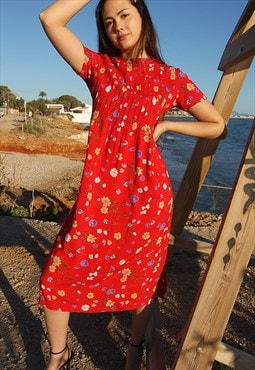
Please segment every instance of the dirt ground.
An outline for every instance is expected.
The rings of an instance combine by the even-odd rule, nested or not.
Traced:
[[[65,115],[63,118],[48,118],[44,117],[40,118],[35,118],[33,122],[37,122],[38,129],[44,130],[43,134],[33,134],[26,131],[26,126],[24,117],[21,113],[20,115],[7,115],[0,119],[0,146],[1,152],[16,152],[30,154],[48,154],[59,155],[73,159],[80,160],[84,159],[84,141],[70,138],[74,137],[78,138],[84,132],[80,124],[71,122]],[[31,126],[31,121],[28,120],[27,126]]]
[[[1,265],[0,316],[0,355],[1,361],[0,370],[44,370],[44,362],[48,355],[49,347],[45,335],[45,325],[42,312],[37,305],[39,276],[55,237],[68,210],[71,206],[79,183],[80,169],[71,167],[69,172],[49,181],[38,189],[37,207],[52,204],[52,199],[65,210],[50,220],[12,217],[4,215],[0,216],[0,261]],[[75,353],[72,370],[107,370],[124,369],[125,355],[130,328],[130,312],[110,314],[72,314],[69,327],[68,342]],[[190,312],[209,258],[206,254],[180,250],[176,250],[167,264],[168,290],[166,299],[160,302],[160,308],[166,368],[170,369],[178,347],[178,334],[185,325]],[[41,137],[26,134],[21,138],[21,118],[6,117],[0,124],[0,156],[9,153],[52,154],[80,160],[84,159],[84,142],[67,138],[72,135],[78,135],[82,132],[78,126],[74,127],[68,122],[56,120],[49,122],[48,132]],[[255,336],[255,258],[252,256],[232,313],[223,338],[224,342],[255,356],[254,340]],[[184,231],[184,236],[211,242],[215,239],[220,221],[219,217],[193,215]],[[20,189],[17,184],[12,190],[13,199],[25,201],[24,188]],[[214,363],[213,369],[223,369]],[[4,195],[6,201],[6,192],[11,188],[5,188]]]

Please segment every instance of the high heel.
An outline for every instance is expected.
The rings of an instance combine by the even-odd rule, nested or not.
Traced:
[[[65,348],[62,351],[58,352],[54,352],[50,351],[50,354],[53,355],[58,355],[62,353],[67,349],[68,351],[68,357],[66,361],[59,369],[60,370],[70,370],[71,368],[70,369],[70,364],[74,357],[74,352],[71,350],[70,349],[67,344],[66,344]]]

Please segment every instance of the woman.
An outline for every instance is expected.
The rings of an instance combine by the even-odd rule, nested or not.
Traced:
[[[57,0],[40,14],[40,19],[47,35],[59,53],[84,80],[89,88],[93,99],[93,110],[86,158],[78,197],[57,238],[41,278],[41,292],[40,303],[44,308],[51,349],[47,370],[55,370],[69,366],[73,354],[66,345],[66,335],[70,312],[113,312],[125,310],[133,310],[132,329],[126,361],[126,370],[140,369],[143,337],[152,311],[150,303],[163,296],[166,290],[164,272],[173,203],[172,189],[167,170],[156,143],[159,136],[166,131],[207,138],[217,138],[224,129],[223,119],[192,81],[180,70],[164,63],[158,50],[156,34],[144,0],[100,0],[96,10],[96,15],[99,37],[99,53],[89,50],[66,26],[70,19],[88,4],[90,0]],[[196,122],[174,122],[161,119],[167,111],[176,106],[186,110],[196,118]]]

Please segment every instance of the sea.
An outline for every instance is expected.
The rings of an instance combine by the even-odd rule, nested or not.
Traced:
[[[209,212],[215,214],[220,214],[224,213],[229,200],[231,192],[240,164],[245,147],[253,122],[253,118],[230,118],[228,125],[228,134],[226,139],[220,141],[214,158],[203,185],[198,195],[193,207],[193,211],[202,212]],[[196,143],[197,139],[182,135],[167,132],[162,135],[158,142],[158,145],[164,158],[172,183],[175,195],[181,182]],[[170,116],[165,119],[178,120],[191,120],[188,118]]]

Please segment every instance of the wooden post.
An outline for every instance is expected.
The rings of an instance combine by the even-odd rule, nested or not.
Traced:
[[[227,45],[221,61],[219,67],[224,72],[212,103],[222,115],[227,124],[232,111],[254,56],[255,44],[254,30],[255,22],[255,0],[250,0],[239,21]],[[218,146],[219,140],[210,140],[200,139],[197,143],[175,198],[173,220],[171,233],[178,236],[182,231],[206,176]]]
[[[153,305],[153,313],[152,318],[150,322],[145,336],[146,348],[146,370],[166,370],[165,362],[165,358],[163,344],[163,340],[161,330],[161,324],[159,307],[156,301]]]
[[[255,246],[255,133],[255,120],[248,140],[227,210],[224,216],[204,277],[186,328],[186,333],[180,345],[172,370],[182,370],[186,369],[193,370],[207,370],[211,369],[213,363],[233,307],[248,263]]]
[[[172,370],[205,370],[210,369],[215,357],[215,352],[220,358],[225,357],[220,342],[239,290],[244,272],[254,247],[255,233],[254,228],[255,218],[254,205],[255,201],[254,166],[255,157],[254,130],[254,123],[253,128],[253,136],[246,151],[247,156],[240,167],[240,175],[232,193],[231,203],[222,223],[218,239],[212,250],[209,263],[200,289],[182,339]],[[253,59],[255,48],[255,0],[249,0],[247,5],[226,47],[218,68],[224,72],[213,100],[215,106],[222,115],[226,124],[227,124],[235,103]],[[173,223],[171,232],[176,235],[180,234],[185,224],[215,154],[219,140],[198,140],[175,200]],[[164,370],[165,368],[161,361],[163,348],[160,335],[155,341],[155,334],[159,329],[158,322],[159,314],[155,310],[153,319],[147,334],[150,343],[147,353],[147,370]],[[238,359],[237,365],[243,366],[242,370],[248,370],[248,365],[254,363],[254,359],[247,355],[228,348],[227,353],[230,358],[225,363]],[[211,246],[198,244],[197,240],[191,244],[197,249],[206,248],[210,250]],[[181,239],[173,237],[172,244],[182,243]]]

